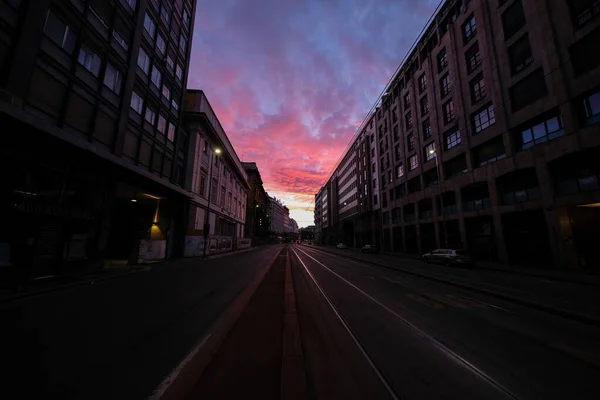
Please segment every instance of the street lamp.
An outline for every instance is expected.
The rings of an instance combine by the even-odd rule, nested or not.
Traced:
[[[448,248],[448,244],[447,231],[445,215],[443,195],[443,191],[442,180],[441,176],[438,162],[436,148],[429,150],[429,155],[434,155],[437,173],[439,183],[441,188],[440,193],[441,207],[443,227],[444,237],[444,243],[446,248]]]
[[[254,227],[254,236],[258,236],[257,235],[256,231],[258,230],[257,227],[257,211],[259,207],[259,204],[256,204],[255,206],[254,219],[253,223]]]
[[[207,254],[207,249],[209,232],[210,228],[209,223],[209,217],[211,201],[212,175],[212,170],[214,162],[213,157],[213,153],[218,156],[221,152],[221,148],[212,149],[209,161],[209,176],[208,182],[209,184],[207,200],[207,209],[205,215],[204,227],[203,231],[204,233],[204,239],[203,258],[206,258]]]

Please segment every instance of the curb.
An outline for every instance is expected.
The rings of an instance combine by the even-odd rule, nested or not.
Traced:
[[[285,280],[284,289],[284,317],[283,340],[282,369],[281,369],[280,398],[284,400],[301,400],[308,399],[308,386],[300,334],[296,303],[294,284],[291,269],[290,252],[289,247],[286,250]]]
[[[600,326],[600,319],[559,308],[552,307],[525,299],[496,292],[453,281],[430,276],[423,274],[398,268],[391,267],[377,262],[362,259],[348,255],[344,255],[320,249],[329,254],[333,254],[378,266],[382,268],[415,276],[437,282],[457,287],[463,289],[519,304],[527,306],[535,309],[590,325]]]
[[[192,389],[217,352],[228,333],[240,316],[261,283],[279,256],[286,249],[282,248],[267,264],[250,285],[240,293],[212,325],[208,334],[199,341],[179,364],[158,386],[147,400],[154,400],[181,399],[186,397]]]

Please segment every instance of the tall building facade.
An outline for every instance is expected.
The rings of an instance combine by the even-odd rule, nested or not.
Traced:
[[[598,266],[600,261],[591,238],[600,236],[599,180],[600,132],[600,14],[597,1],[469,0],[448,0],[443,4],[398,69],[369,117],[375,128],[375,166],[379,168],[378,202],[381,208],[381,245],[385,250],[408,253],[422,253],[438,247],[465,247],[478,258],[515,264],[577,269]]]
[[[239,247],[241,238],[245,238],[245,229],[247,202],[247,192],[250,188],[245,170],[203,91],[199,90],[187,90],[185,98],[185,109],[184,126],[189,136],[188,157],[185,186],[191,193],[185,251],[185,256],[197,256],[226,251]]]
[[[31,276],[50,275],[67,271],[101,267],[104,259],[126,259],[133,262],[182,254],[185,234],[186,205],[190,196],[183,183],[189,134],[181,127],[183,98],[187,79],[196,0],[159,1],[137,0],[103,1],[10,0],[0,3],[0,124],[5,135],[0,139],[0,214],[4,222],[0,243],[6,243],[13,265],[31,265]],[[156,246],[145,246],[150,241],[156,241]]]

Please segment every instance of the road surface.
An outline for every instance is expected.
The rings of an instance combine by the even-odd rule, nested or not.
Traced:
[[[40,398],[83,399],[145,399],[179,363],[193,346],[206,334],[215,320],[242,290],[248,286],[275,258],[283,246],[273,245],[217,259],[188,261],[155,267],[146,271],[19,300],[1,303],[2,329],[0,352],[5,371],[0,380],[0,397],[26,399]]]
[[[420,277],[375,266],[363,261],[353,260],[309,246],[293,245],[292,251],[298,310],[311,390],[316,398],[329,398],[335,395],[351,398],[448,399],[566,399],[600,399],[600,387],[596,384],[600,374],[600,328],[539,310]],[[512,280],[520,280],[519,275],[510,275]],[[352,389],[345,392],[343,381]],[[519,283],[519,290],[527,290]]]

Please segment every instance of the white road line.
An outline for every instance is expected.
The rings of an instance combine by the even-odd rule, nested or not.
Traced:
[[[157,400],[161,398],[169,387],[175,380],[180,373],[200,350],[211,336],[210,332],[204,338],[185,358],[160,384],[154,392],[146,399],[151,400]]]
[[[432,342],[437,347],[448,356],[466,367],[498,390],[514,399],[518,398],[499,383],[485,373],[467,360],[416,326],[386,306],[340,275],[310,255],[300,249],[300,251],[334,275],[339,279],[355,289],[369,299],[393,315],[416,332],[416,333]]]
[[[390,395],[391,398],[395,400],[400,400],[382,374],[352,331],[340,313],[327,295],[324,290],[302,260],[293,248],[291,250],[296,256],[309,276],[321,293],[345,329],[359,349],[378,377]]]

